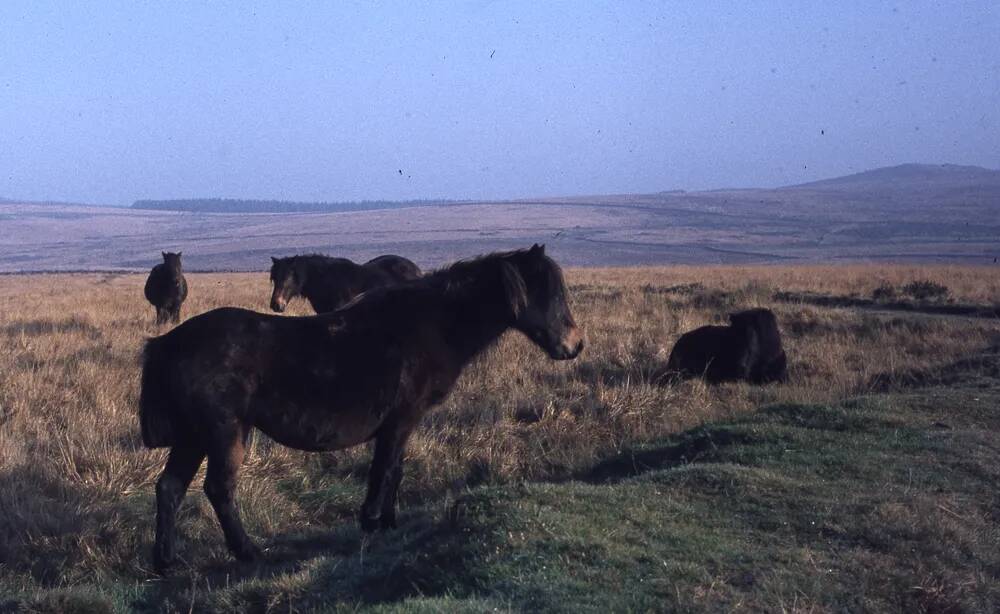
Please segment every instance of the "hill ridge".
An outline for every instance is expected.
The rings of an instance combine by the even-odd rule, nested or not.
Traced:
[[[832,188],[863,184],[867,186],[873,183],[886,182],[897,183],[918,182],[922,184],[937,181],[965,181],[986,180],[990,183],[1000,183],[1000,170],[971,165],[914,163],[906,163],[897,165],[880,167],[846,175],[786,186],[778,189],[815,188]]]
[[[465,203],[471,201],[446,199],[380,200],[345,201],[299,201],[268,199],[254,199],[209,197],[203,198],[169,199],[144,199],[135,201],[129,208],[142,210],[179,211],[206,213],[328,213],[354,211],[362,211]]]

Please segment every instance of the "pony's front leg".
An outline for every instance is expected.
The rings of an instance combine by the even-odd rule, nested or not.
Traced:
[[[367,495],[360,512],[360,524],[363,531],[372,532],[379,528],[395,528],[395,509],[396,495],[402,475],[402,458],[411,429],[409,425],[405,427],[395,424],[386,424],[381,428],[376,436],[375,449],[369,473],[369,482]]]

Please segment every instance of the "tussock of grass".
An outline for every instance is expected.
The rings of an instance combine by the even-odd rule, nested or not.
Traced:
[[[91,587],[48,591],[17,605],[21,611],[36,614],[112,614],[115,610],[113,602],[100,591]]]

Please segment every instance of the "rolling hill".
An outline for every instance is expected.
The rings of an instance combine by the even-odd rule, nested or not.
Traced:
[[[914,191],[928,189],[935,191],[960,187],[987,186],[1000,189],[1000,170],[987,169],[982,167],[947,164],[935,165],[913,163],[875,169],[845,176],[806,183],[788,187],[788,189],[813,189],[865,191],[878,190]]]
[[[156,209],[29,203],[0,203],[0,272],[56,270],[144,270],[156,262],[161,249],[184,250],[186,266],[193,270],[261,270],[272,256],[315,251],[364,260],[385,253],[401,253],[428,267],[477,253],[544,242],[563,264],[579,266],[699,263],[802,262],[876,260],[932,262],[992,263],[1000,254],[1000,171],[968,166],[907,164],[794,186],[775,188],[584,196],[493,202],[433,202],[353,204],[350,211],[284,211],[281,203],[254,200],[278,211],[256,213],[203,211],[204,200],[188,200],[181,211],[163,209],[172,201],[160,201]]]
[[[464,201],[443,200],[379,201],[340,202],[309,202],[216,198],[197,198],[193,199],[139,200],[131,205],[132,209],[210,213],[329,213],[383,209],[390,209],[423,206],[451,204]]]

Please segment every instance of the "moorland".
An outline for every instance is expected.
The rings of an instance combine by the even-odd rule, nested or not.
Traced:
[[[714,611],[993,611],[1000,603],[998,550],[1000,459],[995,434],[1000,425],[1000,269],[990,266],[864,265],[569,268],[566,272],[573,312],[588,338],[587,350],[573,362],[554,363],[520,335],[511,332],[470,366],[447,401],[426,418],[410,443],[398,530],[365,536],[355,523],[371,450],[364,446],[336,453],[299,453],[254,435],[243,469],[239,495],[247,529],[267,551],[259,564],[235,563],[226,550],[216,521],[197,479],[180,511],[180,565],[165,578],[151,570],[154,486],[166,452],[142,448],[136,416],[140,346],[158,331],[141,293],[145,275],[117,272],[4,276],[0,293],[0,611],[69,612],[150,611],[572,611],[643,610]],[[788,384],[762,386],[676,381],[662,372],[671,344],[687,329],[724,321],[728,311],[757,306],[771,307],[778,316],[790,362]],[[270,290],[266,273],[188,273],[190,293],[182,319],[225,304],[266,311]],[[300,300],[290,313],[309,313]]]

